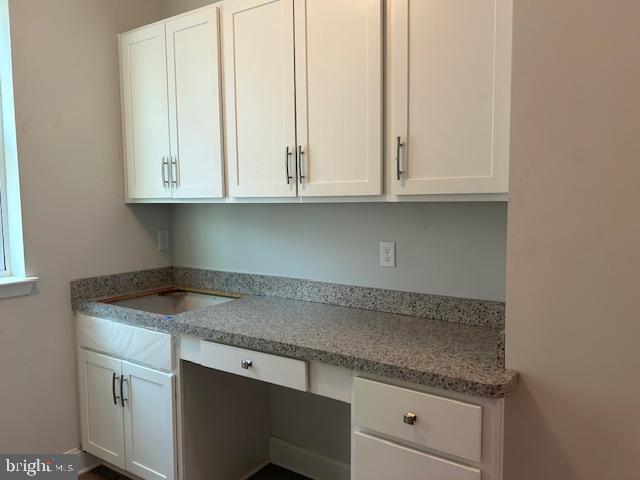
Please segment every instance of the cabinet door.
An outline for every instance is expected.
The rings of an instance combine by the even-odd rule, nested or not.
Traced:
[[[341,196],[381,194],[382,176],[382,0],[296,0],[295,7],[296,63],[296,103],[298,147],[299,191],[300,196]]]
[[[121,71],[127,188],[129,198],[167,198],[171,196],[170,184],[167,180],[168,168],[163,166],[163,161],[170,155],[168,115],[165,28],[163,24],[157,24],[125,34],[120,37],[121,49]]]
[[[112,464],[121,468],[125,468],[125,455],[123,413],[119,397],[119,384],[121,372],[121,361],[107,356],[81,349],[79,349],[79,377],[82,437],[82,445],[83,449]]]
[[[293,0],[227,0],[223,10],[227,148],[228,164],[228,190],[231,197],[287,197],[297,195],[294,168],[295,130]]]
[[[393,0],[392,5],[392,108],[393,114],[390,143],[394,164],[392,182],[394,194],[414,194],[506,193],[508,188],[511,34],[512,14],[512,0]]]
[[[126,457],[126,470],[146,480],[174,479],[176,475],[176,456],[174,398],[174,376],[122,361],[122,373],[124,377],[124,414]]]
[[[412,449],[359,432],[353,432],[352,445],[353,451],[352,458],[353,480],[481,480],[481,474],[479,469],[466,466]]]
[[[166,23],[167,47],[167,60],[171,145],[173,198],[207,198],[222,197],[223,191],[220,88],[218,11],[215,6],[178,17]]]

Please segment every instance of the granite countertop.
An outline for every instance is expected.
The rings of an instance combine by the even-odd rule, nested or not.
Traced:
[[[250,295],[233,301],[171,316],[160,315],[95,301],[82,301],[77,306],[77,310],[84,313],[178,334],[191,334],[207,340],[305,360],[314,360],[351,369],[438,388],[489,398],[502,398],[517,387],[517,372],[502,367],[504,348],[502,330],[485,326],[471,325],[390,313],[270,296]]]

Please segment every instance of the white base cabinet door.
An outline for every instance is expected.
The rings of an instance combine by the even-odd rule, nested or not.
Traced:
[[[466,466],[412,449],[359,432],[354,432],[353,437],[352,468],[353,469],[352,480],[481,480],[481,473],[479,469]]]
[[[148,480],[171,480],[175,478],[176,465],[175,444],[175,422],[173,408],[174,388],[173,375],[153,370],[122,361],[122,373],[126,387],[124,391],[124,420],[126,455],[126,470]]]
[[[389,141],[393,162],[392,193],[399,195],[507,193],[508,187],[511,56],[512,0],[395,0],[390,3],[391,50],[391,137]]]
[[[116,466],[125,469],[124,425],[119,390],[121,371],[121,361],[104,355],[85,350],[79,350],[79,380],[82,434],[83,449]]]
[[[83,449],[112,464],[146,480],[173,480],[177,478],[176,467],[177,450],[175,426],[174,389],[174,375],[139,366],[132,363],[83,349],[79,349],[79,373],[82,439]]]

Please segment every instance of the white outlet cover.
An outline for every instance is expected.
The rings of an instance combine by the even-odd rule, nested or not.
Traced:
[[[161,230],[157,231],[157,249],[160,251],[164,251],[169,249],[169,232],[166,230]]]
[[[380,244],[380,266],[385,267],[396,268],[395,242],[391,241],[381,241]]]

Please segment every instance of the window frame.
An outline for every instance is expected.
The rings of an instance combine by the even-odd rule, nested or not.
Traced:
[[[16,121],[14,105],[11,43],[10,34],[9,9],[8,0],[0,0],[0,212],[2,252],[4,257],[4,269],[0,271],[0,298],[31,294],[37,277],[26,276],[22,223],[22,214],[20,196],[20,184],[18,170],[18,155],[16,135]]]
[[[3,146],[0,149],[0,261],[0,265],[4,264],[4,268],[0,270],[0,278],[12,276],[11,259],[11,254],[9,240],[8,210],[7,187],[6,167],[5,162],[4,132],[2,115],[0,115],[0,146]],[[0,112],[3,112],[3,92],[1,78],[0,81]]]

